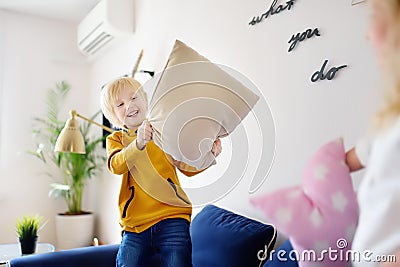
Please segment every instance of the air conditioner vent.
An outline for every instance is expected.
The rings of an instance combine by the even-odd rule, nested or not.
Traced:
[[[133,11],[133,0],[102,0],[99,4],[95,6],[78,26],[77,37],[78,48],[81,52],[87,55],[93,55],[117,37],[133,33],[134,26]]]

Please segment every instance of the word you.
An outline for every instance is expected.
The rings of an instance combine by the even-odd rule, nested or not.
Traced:
[[[289,48],[288,52],[290,52],[296,47],[297,43],[304,41],[306,38],[309,39],[315,36],[321,36],[318,28],[313,29],[315,30],[309,29],[302,33],[293,34],[291,38],[288,43],[291,44]]]
[[[254,25],[261,22],[263,19],[267,19],[271,14],[271,16],[279,13],[282,11],[287,10],[291,10],[295,0],[289,0],[286,2],[286,6],[282,5],[282,4],[277,7],[276,7],[278,0],[274,0],[271,5],[269,9],[266,12],[259,16],[253,18],[251,22],[249,22],[249,25]]]
[[[333,67],[328,71],[326,75],[324,74],[327,63],[328,65],[328,60],[325,60],[325,61],[321,69],[322,70],[317,71],[313,74],[311,78],[311,82],[316,82],[319,80],[324,80],[326,79],[331,80],[335,78],[337,72],[342,69],[348,67],[347,65],[343,65],[339,67]]]

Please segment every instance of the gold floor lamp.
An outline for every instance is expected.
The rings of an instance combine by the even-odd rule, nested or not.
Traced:
[[[63,128],[58,137],[56,142],[54,152],[63,152],[72,153],[85,154],[86,152],[84,141],[84,139],[80,130],[78,122],[76,117],[78,117],[96,125],[111,133],[114,131],[113,129],[96,122],[81,115],[74,110],[70,110],[70,117],[67,121],[64,128]]]

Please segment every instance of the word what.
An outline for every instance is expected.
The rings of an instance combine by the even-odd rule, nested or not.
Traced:
[[[311,82],[316,82],[320,80],[324,80],[326,79],[331,80],[335,78],[337,72],[342,69],[348,67],[347,65],[343,65],[339,67],[333,67],[328,71],[326,75],[324,74],[327,63],[328,65],[328,60],[325,60],[325,61],[321,69],[322,70],[317,71],[313,74],[311,78]]]
[[[318,28],[313,29],[315,30],[309,29],[302,33],[293,34],[291,38],[288,43],[291,44],[288,51],[289,52],[293,51],[297,44],[305,40],[306,38],[309,39],[316,36],[321,36]]]
[[[280,5],[276,7],[278,0],[274,0],[271,5],[269,9],[264,13],[260,16],[254,17],[253,18],[251,22],[249,22],[249,25],[254,25],[261,22],[265,19],[267,19],[271,14],[271,16],[279,13],[285,10],[291,10],[291,9],[294,4],[295,0],[290,0],[286,2],[286,6],[284,5]]]

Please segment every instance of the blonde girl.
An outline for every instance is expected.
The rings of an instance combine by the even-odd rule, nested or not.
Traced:
[[[385,94],[384,104],[375,117],[376,136],[369,142],[362,141],[353,149],[347,153],[347,162],[352,172],[366,166],[366,172],[358,191],[358,199],[360,207],[360,214],[359,223],[353,243],[353,250],[361,253],[360,260],[354,261],[354,266],[400,266],[400,0],[369,0],[370,18],[370,23],[367,36],[375,51],[377,60],[389,90]],[[387,257],[389,255],[396,256],[391,258]],[[387,262],[395,260],[397,262]]]

